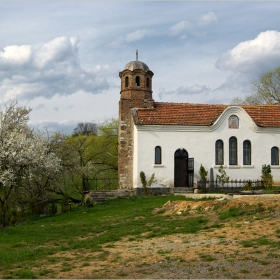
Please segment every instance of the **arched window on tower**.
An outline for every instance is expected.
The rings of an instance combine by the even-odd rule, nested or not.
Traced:
[[[129,79],[126,75],[125,82],[125,87],[128,87],[129,85]]]
[[[235,137],[230,137],[229,142],[229,165],[237,165],[237,138]]]
[[[271,165],[279,165],[279,151],[278,147],[273,147],[271,150]]]
[[[223,165],[224,163],[224,154],[223,141],[221,140],[217,140],[215,146],[215,165]]]
[[[243,165],[251,165],[251,142],[249,140],[245,140],[243,143]]]
[[[136,76],[136,86],[140,86],[140,77],[138,76]]]
[[[162,163],[161,152],[161,148],[160,146],[156,146],[155,149],[155,164],[160,164]]]
[[[148,77],[146,80],[146,87],[149,88],[150,86],[150,79]]]

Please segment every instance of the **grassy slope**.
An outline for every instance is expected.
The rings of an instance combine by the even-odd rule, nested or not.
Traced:
[[[0,231],[0,278],[27,278],[38,277],[38,275],[20,274],[13,274],[12,272],[15,268],[28,267],[45,258],[48,256],[60,251],[89,249],[92,251],[99,251],[102,244],[119,240],[123,237],[128,236],[132,238],[147,238],[175,233],[193,233],[199,230],[207,223],[206,219],[201,217],[195,218],[170,217],[152,214],[153,209],[160,207],[169,200],[184,200],[186,197],[176,196],[161,197],[120,199],[108,201],[97,205],[92,208],[76,208],[71,212],[60,214],[50,217],[38,217],[31,219],[25,221],[15,227],[10,227]]]

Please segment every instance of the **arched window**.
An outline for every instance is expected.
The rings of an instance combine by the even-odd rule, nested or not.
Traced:
[[[129,78],[127,76],[125,79],[125,87],[128,87],[129,85]]]
[[[155,149],[155,164],[160,164],[162,163],[161,152],[161,148],[160,146],[156,146]]]
[[[140,86],[140,77],[138,76],[136,76],[136,86]]]
[[[245,140],[243,143],[243,165],[251,165],[251,142],[249,140]]]
[[[146,80],[146,87],[149,88],[150,86],[150,79],[148,77]]]
[[[271,165],[279,165],[279,151],[278,147],[273,147],[271,150]]]
[[[224,163],[224,152],[223,141],[221,140],[217,140],[215,144],[215,164],[218,165],[223,165]]]
[[[234,129],[238,129],[239,127],[239,118],[235,115],[231,115],[228,120],[228,127]]]
[[[237,141],[236,137],[231,137],[229,140],[229,165],[237,165]]]

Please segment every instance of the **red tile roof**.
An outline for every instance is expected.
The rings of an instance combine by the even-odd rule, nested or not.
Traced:
[[[135,124],[144,125],[174,125],[197,126],[211,126],[226,108],[230,107],[230,105],[215,104],[202,104],[180,103],[166,103],[154,102],[154,109],[148,109],[140,108],[136,110]],[[280,127],[280,105],[242,105],[241,107],[247,112],[256,124],[257,126],[264,127]]]

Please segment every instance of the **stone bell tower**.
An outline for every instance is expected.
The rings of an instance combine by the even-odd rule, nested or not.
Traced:
[[[119,144],[118,153],[118,181],[120,189],[133,189],[133,165],[134,143],[133,139],[134,125],[132,111],[135,108],[153,108],[154,101],[152,98],[152,81],[153,73],[146,64],[138,60],[138,51],[136,51],[136,60],[128,63],[125,67],[123,71],[118,74],[121,80],[121,86],[119,106],[119,131],[118,140]]]

